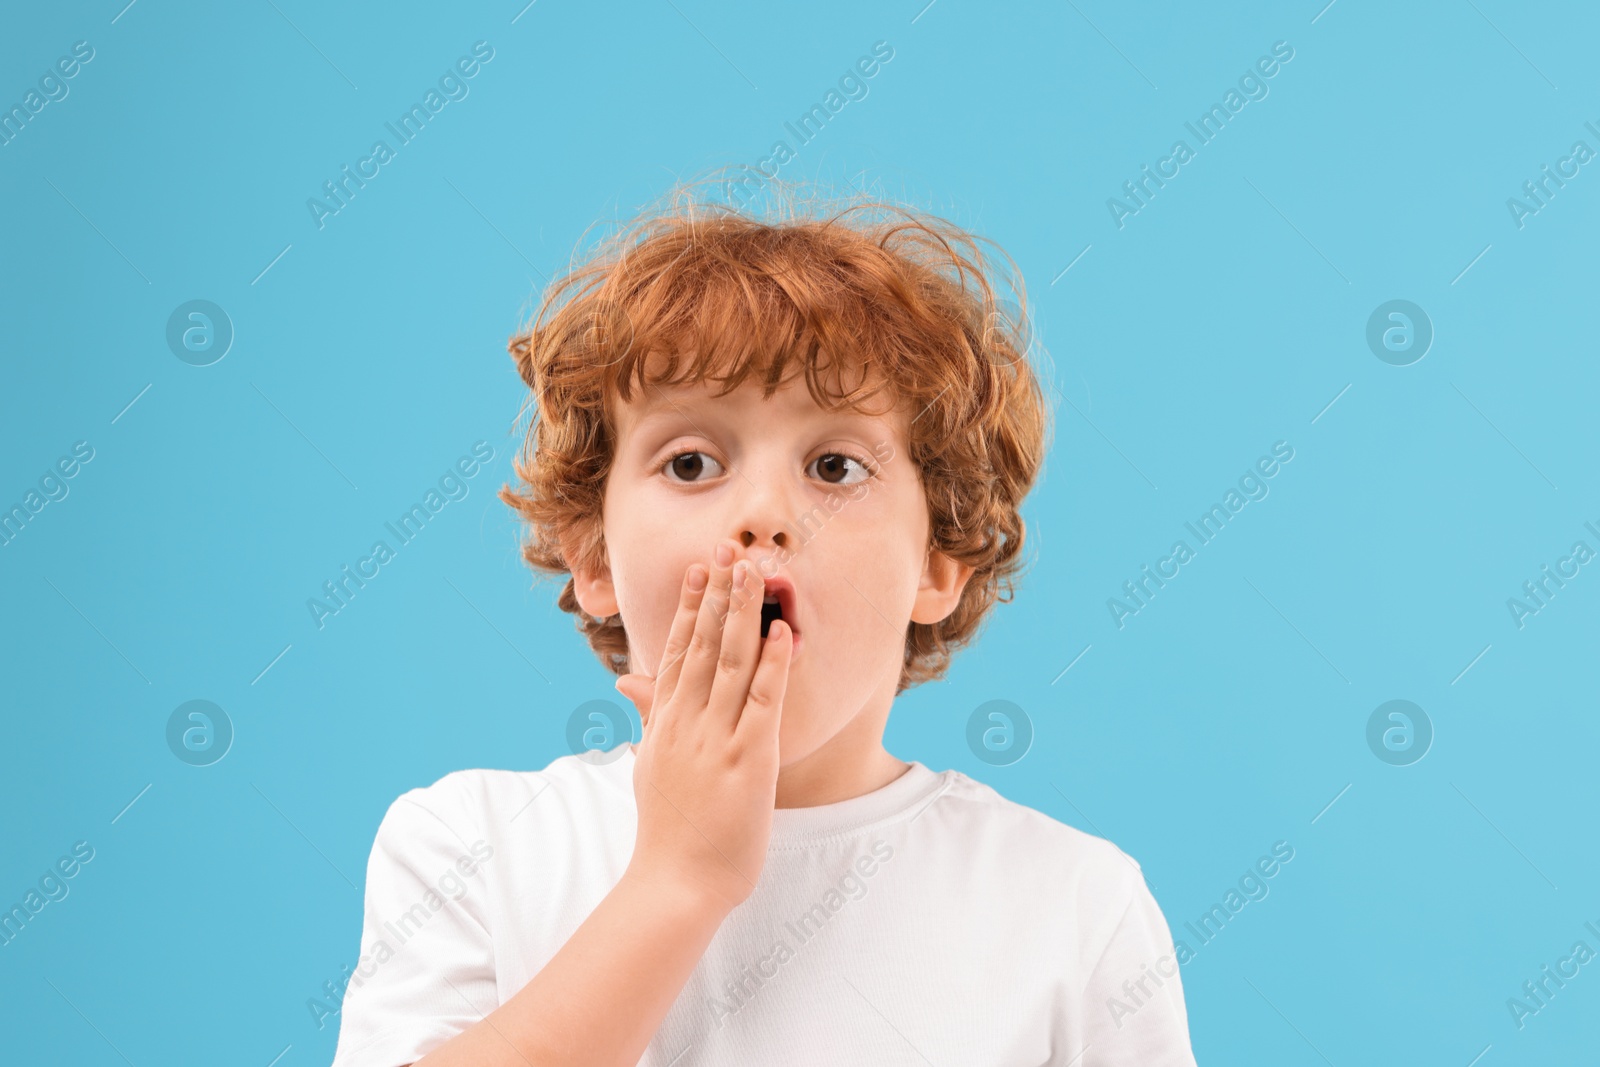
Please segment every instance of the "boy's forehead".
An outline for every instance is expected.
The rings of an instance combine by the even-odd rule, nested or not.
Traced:
[[[767,420],[779,419],[788,422],[808,420],[883,422],[892,427],[900,423],[882,395],[873,398],[866,410],[839,403],[831,410],[818,404],[801,376],[792,377],[777,388],[770,397],[762,397],[762,383],[757,374],[751,374],[732,391],[727,391],[721,382],[701,381],[666,384],[651,381],[642,390],[635,388],[628,401],[613,397],[618,409],[619,430],[624,433],[650,423],[677,419],[740,415]]]

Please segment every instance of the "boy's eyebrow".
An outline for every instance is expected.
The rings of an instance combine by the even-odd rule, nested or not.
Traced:
[[[709,423],[718,422],[714,410],[718,398],[705,396],[664,402],[652,401],[640,405],[622,429],[625,434],[636,439],[649,433],[658,423],[675,422],[685,423],[699,433],[705,433]],[[818,411],[806,413],[842,431],[849,428],[857,430],[880,429],[892,436],[896,432],[892,423],[881,417],[850,409],[832,412]]]
[[[632,430],[636,431],[657,422],[672,418],[682,419],[692,424],[696,421],[691,416],[691,409],[696,409],[699,405],[693,400],[663,402],[653,398],[637,406],[629,423]]]
[[[716,411],[728,398],[712,395],[712,388],[706,381],[690,384],[681,383],[670,386],[650,383],[630,402],[623,406],[627,414],[622,417],[623,429],[635,431],[660,421],[676,418],[684,420],[700,429],[696,420]],[[818,408],[804,389],[792,396],[790,403],[800,417],[816,416],[832,423],[848,423],[863,426],[880,426],[893,432],[895,417],[890,412],[871,413],[849,406],[834,411]]]
[[[637,404],[637,409],[640,413],[641,418],[667,411],[678,411],[684,408],[697,406],[702,398],[699,394],[693,391],[686,391],[676,400],[657,387],[644,394],[642,401]]]

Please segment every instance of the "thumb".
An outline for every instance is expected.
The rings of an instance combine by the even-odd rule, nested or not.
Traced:
[[[626,674],[618,678],[615,684],[616,690],[633,703],[640,717],[642,725],[648,723],[654,692],[654,680],[640,674]]]

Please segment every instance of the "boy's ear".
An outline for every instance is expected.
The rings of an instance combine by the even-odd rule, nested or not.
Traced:
[[[944,620],[954,611],[959,602],[966,584],[974,572],[974,567],[956,561],[950,557],[930,547],[914,603],[911,620],[918,623],[933,624]]]
[[[603,565],[598,568],[587,568],[573,564],[579,557],[576,541],[563,537],[562,542],[563,555],[567,561],[574,580],[574,593],[581,607],[588,615],[604,618],[616,614],[619,610],[609,569]]]

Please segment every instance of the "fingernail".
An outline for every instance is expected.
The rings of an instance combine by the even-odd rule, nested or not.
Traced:
[[[688,578],[688,583],[690,590],[696,592],[700,591],[705,587],[707,580],[707,574],[706,570],[698,565],[691,566]]]
[[[614,687],[620,694],[621,690],[621,682],[622,680],[619,676],[614,683]]]
[[[718,566],[726,567],[731,564],[733,557],[733,553],[732,548],[728,545],[724,543],[716,545],[715,556]]]

